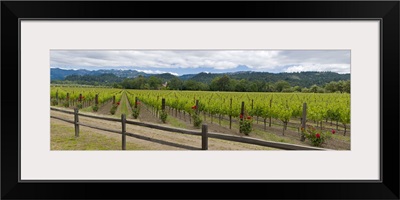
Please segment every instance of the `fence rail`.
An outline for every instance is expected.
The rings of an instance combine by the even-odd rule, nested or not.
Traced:
[[[279,149],[288,150],[328,150],[328,149],[313,147],[292,144],[268,141],[263,140],[249,137],[229,135],[220,133],[208,132],[208,126],[205,124],[202,125],[202,131],[195,131],[186,129],[176,128],[169,127],[165,126],[142,122],[127,120],[125,114],[122,114],[120,119],[108,117],[103,117],[86,114],[79,113],[79,109],[75,108],[74,112],[68,111],[52,107],[50,109],[54,111],[61,112],[74,115],[74,121],[61,118],[60,117],[52,116],[50,117],[52,118],[64,121],[75,125],[75,136],[79,138],[79,125],[83,126],[104,131],[121,134],[122,136],[122,149],[125,150],[126,145],[126,141],[125,137],[127,136],[150,141],[162,144],[178,147],[189,149],[198,149],[193,147],[185,145],[173,143],[152,138],[133,133],[126,132],[126,124],[141,126],[159,130],[172,132],[190,135],[201,136],[202,145],[200,149],[204,150],[208,150],[208,138],[212,138],[230,141],[275,148]],[[121,122],[122,128],[121,130],[114,130],[95,126],[79,122],[79,116],[109,121]]]

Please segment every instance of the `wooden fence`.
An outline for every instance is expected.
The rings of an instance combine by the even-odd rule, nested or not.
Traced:
[[[74,120],[68,120],[55,116],[50,117],[56,119],[66,122],[74,124],[75,130],[75,136],[79,138],[79,127],[82,126],[104,131],[121,134],[122,136],[122,150],[126,150],[126,136],[128,136],[136,138],[155,142],[178,147],[191,149],[195,149],[195,148],[183,145],[173,143],[156,139],[133,133],[126,132],[126,124],[141,126],[159,130],[172,132],[190,135],[200,136],[202,141],[201,146],[201,150],[208,150],[208,138],[212,138],[224,140],[268,147],[286,150],[328,150],[326,149],[292,144],[268,141],[263,140],[254,138],[230,135],[226,134],[209,132],[207,124],[203,124],[201,131],[188,130],[188,129],[175,128],[154,124],[135,121],[127,120],[125,114],[122,114],[120,119],[115,118],[90,115],[82,113],[79,113],[79,109],[75,108],[73,112],[71,111],[55,108],[51,107],[50,109],[54,111],[61,112],[74,115]],[[109,121],[117,122],[121,122],[121,130],[114,130],[95,126],[83,123],[79,121],[79,116]]]

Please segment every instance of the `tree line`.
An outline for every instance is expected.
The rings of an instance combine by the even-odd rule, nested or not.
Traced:
[[[276,82],[258,81],[251,81],[244,79],[239,80],[233,79],[225,75],[223,76],[214,78],[210,84],[200,82],[192,80],[188,80],[184,81],[176,77],[168,81],[164,81],[158,77],[152,76],[148,78],[141,76],[131,79],[125,79],[120,83],[116,83],[112,86],[118,88],[131,89],[172,90],[182,90],[205,91],[224,91],[247,92],[293,92],[316,93],[332,93],[336,92],[345,93],[350,93],[350,80],[333,81],[321,86],[315,84],[310,87],[293,86],[286,81],[282,80]]]
[[[205,84],[200,82],[192,81],[194,80],[183,81],[177,78],[172,79],[167,85],[166,89],[177,90],[193,90],[216,91],[224,91],[247,92],[294,92],[317,93],[332,93],[336,92],[345,93],[350,93],[350,80],[342,81],[344,80],[336,81],[332,81],[326,84],[319,86],[315,84],[308,88],[295,85],[296,86],[292,86],[288,81],[281,80],[274,82],[270,82],[257,80],[255,81],[251,81],[244,79],[239,80],[233,79],[228,76],[224,75],[225,76],[214,78],[210,84]]]
[[[206,91],[224,91],[247,92],[293,92],[316,93],[332,93],[336,92],[345,93],[350,93],[350,80],[345,80],[333,81],[322,84],[314,84],[309,87],[305,87],[293,84],[285,80],[272,81],[262,80],[234,79],[227,75],[220,76],[213,78],[210,83],[206,83],[189,79],[190,80],[181,80],[177,76],[167,80],[156,76],[145,77],[140,75],[134,78],[125,78],[119,77],[113,74],[103,74],[98,76],[84,75],[71,75],[66,77],[65,80],[60,80],[52,81],[52,84],[73,84],[92,85],[97,86],[102,85],[117,88],[130,89],[165,90],[183,90]]]

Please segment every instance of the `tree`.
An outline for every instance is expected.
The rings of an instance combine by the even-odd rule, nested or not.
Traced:
[[[277,92],[282,92],[283,89],[290,88],[290,84],[288,82],[281,80],[275,83],[275,88]]]
[[[264,92],[265,90],[265,85],[266,85],[265,81],[261,81],[257,80],[258,81],[252,81],[253,83],[252,89],[254,86],[254,90],[252,91],[257,92]]]
[[[304,93],[309,93],[311,91],[309,89],[305,87],[304,89],[303,87],[301,92]]]
[[[221,77],[217,77],[213,79],[210,85],[210,89],[216,91],[230,91],[234,88],[231,88],[231,83],[230,85],[231,79],[226,75],[225,75]]]
[[[325,90],[326,88],[327,92],[336,92],[338,89],[337,82],[333,81],[330,82],[325,85]]]
[[[317,93],[325,93],[325,89],[321,87],[318,87],[317,89]]]
[[[337,91],[340,91],[340,93],[344,93],[343,92],[344,81],[341,81],[337,82]]]
[[[219,80],[218,76],[217,78],[214,78],[211,82],[209,86],[210,88],[210,90],[214,91],[218,91],[219,89],[217,81]]]
[[[183,86],[183,84],[182,80],[178,79],[180,78],[174,77],[173,80],[172,78],[168,84],[168,88],[174,90],[181,90]]]
[[[205,87],[204,86],[202,83],[191,80],[187,80],[189,81],[185,81],[183,85],[183,89],[186,90],[201,90]]]
[[[146,80],[142,75],[139,75],[139,76],[133,79],[132,88],[137,89],[143,89],[145,88]]]
[[[229,91],[230,89],[230,84],[229,86],[230,80],[229,76],[225,75],[217,80],[217,84],[219,89],[217,90],[222,91]]]
[[[150,90],[151,89],[158,89],[161,85],[162,82],[161,79],[158,78],[154,76],[152,76],[148,79],[147,83],[148,82]]]
[[[295,92],[301,92],[302,90],[303,89],[299,86],[295,86],[291,88],[293,89],[292,90]]]
[[[351,87],[350,80],[346,80],[348,81],[344,81],[343,86],[343,92],[350,93],[351,89],[350,90]]]
[[[311,86],[310,91],[310,92],[315,93],[317,93],[319,88],[318,86],[314,84],[314,85]]]
[[[238,82],[235,87],[235,91],[240,92],[245,92],[249,90],[249,84],[247,80],[243,79],[242,79],[239,81]]]
[[[273,84],[269,82],[265,84],[265,91],[268,92],[275,92],[275,88],[274,84]]]

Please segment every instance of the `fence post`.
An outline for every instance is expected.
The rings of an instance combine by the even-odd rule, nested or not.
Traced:
[[[243,120],[244,116],[244,105],[245,107],[244,102],[243,100],[241,106],[240,118],[239,129],[239,133],[241,133],[242,132],[240,128],[240,124]]]
[[[304,131],[306,127],[306,123],[307,109],[307,103],[303,103],[303,109],[302,118],[302,122],[301,126]],[[301,141],[305,141],[305,138],[303,134],[301,134],[301,138],[300,139]]]
[[[164,111],[165,111],[165,98],[162,98],[162,103],[161,110]]]
[[[202,150],[208,150],[208,126],[205,124],[203,124],[202,127],[202,134],[201,132],[202,140]]]
[[[67,103],[66,104],[68,108],[70,104],[69,99],[69,93],[67,93],[66,96],[66,101]]]
[[[78,114],[79,110],[78,108],[74,108],[74,119],[75,133],[75,137],[79,137],[79,116]]]
[[[125,114],[121,114],[122,131],[122,150],[126,150],[126,116]]]
[[[97,107],[98,103],[98,94],[96,94],[95,97],[95,104]]]

